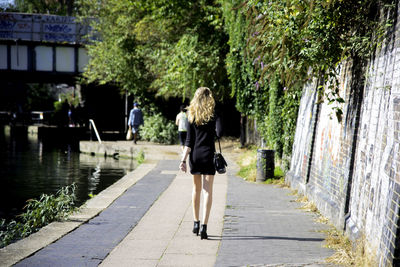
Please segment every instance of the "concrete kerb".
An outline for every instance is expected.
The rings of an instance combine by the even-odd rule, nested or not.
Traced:
[[[135,146],[132,141],[104,141],[100,144],[94,141],[80,141],[80,150],[82,153],[91,154],[102,156],[116,156],[128,158],[136,158],[140,152],[140,151],[144,152],[146,159],[154,160],[179,159],[180,155],[180,150],[179,146],[175,145],[168,145],[156,144],[148,142],[143,141],[139,141]]]
[[[0,249],[0,266],[10,266],[33,254],[44,247],[54,242],[63,236],[70,232],[97,215],[106,208],[116,199],[121,195],[130,187],[142,178],[157,165],[153,163],[144,163],[140,165],[133,171],[129,173],[93,198],[87,201],[79,210],[79,211],[69,216],[66,221],[58,222],[54,222],[44,227],[39,231],[25,238]]]

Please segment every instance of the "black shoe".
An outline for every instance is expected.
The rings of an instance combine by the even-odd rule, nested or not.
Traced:
[[[197,236],[199,235],[200,221],[194,221],[193,233],[197,235]]]
[[[202,226],[201,224],[201,229],[200,233],[201,237],[201,241],[203,239],[208,239],[207,230],[207,226],[208,225],[204,224]]]

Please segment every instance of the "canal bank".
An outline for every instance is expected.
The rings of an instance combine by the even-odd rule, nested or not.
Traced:
[[[6,135],[13,136],[17,136],[36,135],[40,139],[45,140],[49,142],[54,142],[67,143],[74,142],[78,143],[80,139],[81,140],[90,140],[90,133],[87,127],[65,127],[46,125],[3,125],[4,130],[1,131]]]
[[[179,159],[181,151],[179,146],[174,145],[169,145],[155,144],[150,142],[144,141],[138,141],[138,143],[134,145],[133,141],[102,141],[101,143],[97,141],[79,141],[79,149],[81,153],[100,156],[110,157],[114,157],[131,158],[133,159],[138,157],[140,153],[144,152],[145,159],[153,161],[162,160],[175,159]]]
[[[41,126],[24,126],[12,127],[7,125],[0,128],[0,218],[9,221],[16,219],[26,205],[26,201],[30,199],[39,199],[42,194],[55,195],[61,188],[75,183],[76,187],[75,193],[76,197],[75,204],[80,206],[93,195],[97,194],[137,167],[136,159],[128,158],[94,157],[89,154],[79,153],[79,140],[66,140],[58,133],[60,129],[52,128],[51,138],[40,138],[39,133]],[[71,127],[70,134],[81,130]]]

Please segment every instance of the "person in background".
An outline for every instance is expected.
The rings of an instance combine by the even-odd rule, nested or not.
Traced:
[[[69,105],[68,114],[67,112],[68,116],[68,127],[73,127],[74,125],[73,116],[74,116],[73,112],[73,108],[72,105]]]
[[[202,239],[208,239],[207,228],[207,224],[209,217],[212,204],[213,184],[215,172],[216,172],[213,160],[215,151],[215,136],[219,137],[223,134],[219,116],[215,115],[215,101],[209,88],[205,87],[199,87],[196,91],[188,109],[188,116],[189,126],[187,130],[187,136],[181,161],[179,168],[185,173],[187,169],[186,160],[190,153],[189,161],[190,171],[193,177],[192,203],[194,222],[193,233],[199,235],[200,222],[199,218],[200,202],[200,195],[203,188],[203,200],[204,202],[202,224],[200,234]]]
[[[180,112],[176,117],[176,125],[178,126],[178,130],[179,140],[182,147],[182,152],[184,149],[184,147],[186,139],[187,134],[188,120],[187,115],[185,111],[185,107],[186,106],[182,105],[180,107]]]
[[[139,108],[139,104],[135,102],[134,104],[134,108],[130,111],[130,117],[129,115],[128,125],[131,129],[134,137],[133,140],[134,140],[134,144],[137,144],[137,136],[140,126],[143,125],[144,121],[143,120],[143,115],[141,109]]]

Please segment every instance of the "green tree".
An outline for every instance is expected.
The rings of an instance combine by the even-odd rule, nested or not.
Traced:
[[[227,49],[226,36],[222,28],[220,9],[213,1],[168,1],[164,0],[146,1],[122,0],[86,0],[80,1],[82,18],[95,17],[92,26],[98,39],[88,46],[90,61],[84,76],[88,82],[115,83],[119,85],[123,91],[127,91],[142,99],[146,98],[154,94],[165,97],[178,96],[183,98],[191,96],[196,88],[201,85],[210,87],[221,98],[227,95],[228,82],[224,62]]]
[[[51,14],[54,15],[65,15],[72,16],[76,13],[77,9],[75,5],[75,0],[15,0],[15,9],[20,12],[29,13]]]
[[[81,19],[90,18],[95,18],[91,23],[93,30],[93,42],[87,46],[88,52],[90,59],[84,74],[87,83],[96,82],[103,84],[110,83],[119,85],[124,92],[126,90],[136,95],[142,92],[142,86],[145,87],[149,85],[151,81],[151,77],[145,68],[144,59],[139,53],[139,46],[136,40],[134,30],[136,25],[143,17],[146,12],[146,7],[141,5],[141,1],[111,0],[100,1],[94,0],[83,0],[78,3],[81,7],[80,12]]]

